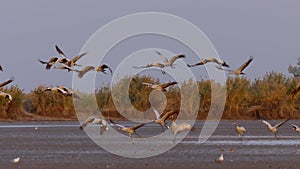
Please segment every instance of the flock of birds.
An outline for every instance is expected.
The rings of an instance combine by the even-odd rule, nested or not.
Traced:
[[[45,69],[48,70],[52,68],[57,69],[66,70],[69,72],[76,72],[79,78],[83,78],[85,74],[91,71],[101,72],[107,75],[106,70],[108,70],[111,74],[113,73],[111,68],[105,64],[98,66],[89,65],[85,66],[81,65],[77,63],[81,58],[87,55],[87,53],[83,53],[78,55],[71,59],[67,57],[61,49],[55,44],[55,48],[60,57],[52,57],[47,61],[43,61],[39,59],[39,62],[46,65]],[[152,108],[155,114],[156,118],[149,123],[155,123],[161,126],[162,131],[171,128],[174,136],[173,141],[175,143],[176,135],[181,132],[193,129],[193,127],[191,124],[185,123],[176,124],[174,120],[175,111],[171,111],[164,113],[160,113],[154,108]],[[146,123],[141,123],[130,127],[126,127],[120,124],[117,124],[111,120],[107,121],[104,119],[93,117],[88,117],[85,121],[80,127],[80,129],[84,129],[86,127],[90,124],[100,125],[100,135],[104,134],[107,129],[108,131],[108,126],[114,127],[128,134],[132,141],[133,141],[132,135],[141,136],[136,133],[136,130],[148,124]],[[192,67],[204,65],[208,63],[215,63],[217,69],[228,72],[229,74],[233,74],[237,76],[246,74],[242,71],[252,62],[254,58],[251,55],[250,58],[239,67],[234,70],[228,69],[229,65],[223,60],[214,58],[205,58],[201,59],[198,63],[192,64],[187,64],[187,67]],[[166,74],[165,68],[168,67],[175,68],[174,63],[176,60],[185,58],[186,56],[183,54],[175,55],[169,59],[159,52],[155,51],[156,54],[162,58],[162,62],[150,63],[143,66],[133,66],[133,68],[141,69],[145,69],[155,67],[161,69],[162,74]],[[65,96],[71,96],[77,98],[81,98],[72,91],[72,90],[66,87],[62,86],[58,86],[56,87],[48,87],[41,92],[45,92],[49,91],[52,92],[59,93]],[[159,84],[153,84],[142,82],[142,84],[154,90],[157,90],[165,92],[169,86],[175,85],[178,83],[174,81],[175,82],[171,82]],[[266,120],[262,120],[262,123],[266,125],[269,131],[273,133],[275,138],[279,128],[290,119],[287,119],[273,126],[268,122]],[[246,128],[235,123],[233,123],[236,131],[240,139],[247,132]],[[7,98],[10,102],[13,99],[11,95],[7,93],[0,91],[0,96]],[[14,81],[13,77],[8,80],[0,84],[0,88],[1,88]],[[300,83],[292,92],[293,95],[297,94],[300,90]],[[295,131],[297,131],[300,135],[300,129],[297,125],[291,124]],[[221,156],[215,162],[220,162],[224,160],[223,153]],[[168,127],[167,120],[171,118],[172,125]],[[1,65],[0,66],[0,71],[4,71]],[[82,67],[82,70],[77,68]]]

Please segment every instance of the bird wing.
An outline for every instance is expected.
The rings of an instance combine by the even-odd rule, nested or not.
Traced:
[[[50,58],[50,59],[48,63],[49,64],[53,64],[59,59],[57,57],[54,57]]]
[[[84,53],[80,54],[74,57],[71,61],[71,62],[75,63],[76,62],[81,58],[87,54],[88,53]]]
[[[149,83],[143,82],[142,83],[142,84],[147,86],[150,87],[154,85]]]
[[[0,66],[0,71],[3,71],[3,69],[1,65]]]
[[[262,120],[262,123],[269,127],[273,126],[268,122],[264,120]]]
[[[89,117],[85,120],[84,124],[92,123],[95,119],[95,117]]]
[[[168,62],[169,64],[173,64],[177,59],[181,58],[185,58],[185,55],[181,54],[182,55],[177,55],[172,57]]]
[[[168,59],[159,52],[157,51],[155,51],[162,59],[164,63],[167,63],[168,61]]]
[[[81,78],[88,72],[96,68],[93,66],[85,66],[82,70],[78,72],[78,77]]]
[[[253,56],[249,56],[251,57],[242,65],[237,69],[238,71],[242,72],[252,61],[254,59]]]
[[[10,79],[0,84],[0,87],[6,86],[8,84],[14,81],[14,77],[11,77]]]
[[[68,71],[69,72],[74,70],[69,67],[64,65],[60,65],[62,66],[56,66],[53,68],[58,69],[64,69]]]
[[[41,59],[38,59],[40,63],[45,64],[49,63],[48,62],[40,60]]]
[[[202,61],[204,60],[201,60],[197,63],[192,65],[188,64],[186,65],[189,67],[194,67],[199,65],[203,65],[206,64]]]
[[[56,50],[62,57],[67,58],[67,57],[61,49],[56,45],[55,46]]]
[[[113,123],[115,127],[116,126],[122,128],[126,128],[124,125],[118,124]]]
[[[145,124],[146,123],[141,123],[141,124],[131,127],[130,128],[130,129],[135,130],[139,128],[144,126]]]
[[[137,68],[147,68],[155,66],[152,64],[148,64],[144,66],[136,67]]]
[[[218,60],[214,58],[202,58],[199,62],[193,65],[186,65],[189,67],[193,67],[199,65],[203,65],[209,62],[213,62],[218,63]]]
[[[167,113],[163,115],[161,119],[164,121],[165,121],[172,115],[176,113],[175,111],[171,111],[167,112]]]
[[[154,108],[152,108],[156,116],[156,119],[160,119],[161,118],[159,112]]]
[[[246,132],[247,130],[246,131],[245,127],[241,126],[239,128],[242,132]]]
[[[95,117],[88,117],[80,127],[80,129],[82,129],[86,127],[87,125],[95,120]]]
[[[170,83],[165,83],[160,85],[163,89],[169,87],[169,86],[177,84],[177,82],[168,82]]]
[[[62,64],[61,69],[65,69],[69,71],[67,72],[73,71],[73,69],[67,66],[63,65]]]
[[[107,130],[107,126],[102,125],[100,128],[100,135],[101,135]]]
[[[106,120],[104,119],[102,119],[102,125],[107,127],[108,124]]]
[[[125,126],[120,124],[116,124],[115,122],[110,119],[109,120],[111,124],[109,125],[114,126],[115,126],[123,128],[127,128]]]
[[[292,124],[290,125],[296,130],[298,128],[300,128],[296,125]]]
[[[290,120],[288,119],[285,120],[279,123],[274,126],[276,128],[278,128],[284,124],[288,121]]]
[[[59,86],[57,87],[64,91],[68,93],[73,91],[71,91],[71,90],[63,86]]]
[[[62,94],[65,95],[68,93],[64,90],[60,88],[57,88],[57,91]]]
[[[138,69],[140,69],[142,67],[134,66],[133,67],[133,68]]]

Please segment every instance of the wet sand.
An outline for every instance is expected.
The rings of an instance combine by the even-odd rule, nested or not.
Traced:
[[[112,154],[104,150],[92,141],[83,130],[79,130],[79,122],[14,122],[10,123],[4,122],[0,123],[0,133],[1,137],[0,146],[0,168],[64,168],[129,168],[133,169],[138,168],[198,168],[295,168],[299,168],[300,164],[300,136],[292,130],[288,123],[280,128],[278,139],[274,139],[272,134],[268,132],[267,128],[258,121],[238,121],[238,123],[246,127],[248,131],[242,141],[237,137],[232,124],[233,121],[222,121],[213,135],[206,143],[202,144],[198,143],[198,138],[203,121],[195,124],[196,130],[189,133],[187,137],[176,146],[170,150],[160,155],[148,158],[136,159],[126,158]],[[150,125],[142,128],[138,131],[141,136],[153,136],[161,131],[160,126]],[[221,163],[215,163],[214,160],[219,157],[223,152],[225,160]],[[16,157],[21,157],[21,162],[14,164],[11,160]],[[300,121],[290,121],[290,123],[300,124]],[[274,120],[273,124],[279,122]],[[123,151],[131,151],[126,149]]]

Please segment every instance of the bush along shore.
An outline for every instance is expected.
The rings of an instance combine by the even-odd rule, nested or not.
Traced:
[[[222,119],[239,119],[252,120],[256,119],[260,116],[265,119],[283,119],[285,118],[300,119],[300,95],[294,92],[300,80],[296,78],[286,76],[280,73],[274,72],[269,72],[261,78],[251,81],[245,77],[229,77],[226,83],[226,87],[209,80],[201,80],[197,82],[188,81],[171,86],[164,92],[166,103],[163,109],[165,114],[168,111],[176,111],[182,113],[182,116],[189,118],[195,116],[189,114],[189,110],[193,109],[198,110],[197,119],[202,120],[207,118],[211,103],[211,84],[216,85],[220,89],[226,89],[226,101],[222,117]],[[77,116],[80,110],[93,114],[98,110],[93,109],[93,104],[90,100],[96,96],[97,105],[103,116],[110,118],[125,119],[123,112],[119,113],[115,106],[115,102],[125,100],[129,96],[130,102],[133,106],[128,107],[125,105],[118,110],[126,110],[126,114],[135,113],[131,115],[140,118],[154,118],[153,114],[148,111],[151,106],[148,98],[154,90],[141,83],[145,82],[155,84],[160,83],[159,79],[154,79],[149,76],[136,76],[133,81],[131,77],[125,77],[117,83],[113,85],[113,90],[118,91],[113,97],[110,86],[103,86],[99,88],[92,94],[86,94],[75,91],[80,97],[75,111],[73,98],[60,93],[43,91],[49,86],[41,85],[30,92],[26,93],[17,85],[11,85],[0,90],[11,95],[13,99],[9,102],[7,98],[0,97],[0,118],[2,121],[11,120],[77,120]],[[163,102],[160,98],[156,98],[156,102]],[[181,100],[185,100],[187,104],[181,104]],[[198,88],[196,92],[190,88]],[[126,88],[129,84],[129,91],[127,92]],[[138,110],[139,114],[132,110]],[[215,98],[222,97],[221,94]],[[186,91],[181,93],[181,90]]]

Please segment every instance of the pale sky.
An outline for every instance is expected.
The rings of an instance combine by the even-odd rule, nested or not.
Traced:
[[[232,68],[236,68],[251,55],[255,57],[254,61],[245,71],[250,79],[262,77],[265,73],[273,70],[288,75],[288,65],[295,64],[299,54],[300,24],[299,20],[300,12],[300,1],[292,0],[280,1],[276,0],[262,1],[257,0],[249,1],[228,0],[224,1],[195,1],[191,2],[174,0],[164,1],[143,1],[137,0],[125,1],[60,1],[56,0],[50,1],[1,1],[0,10],[1,29],[0,33],[1,63],[5,71],[0,73],[1,82],[12,76],[16,77],[14,83],[27,91],[32,90],[41,84],[54,85],[63,85],[71,87],[72,81],[72,73],[55,70],[46,71],[37,59],[46,60],[56,55],[54,45],[59,45],[67,55],[72,57],[79,53],[81,49],[90,36],[100,28],[111,21],[123,16],[140,12],[163,12],[179,16],[191,22],[204,32],[213,43],[221,58],[227,61]],[[118,56],[128,55],[138,50],[145,48],[159,47],[175,53],[185,53],[187,56],[186,63],[197,61],[187,57],[191,54],[180,43],[172,42],[165,44],[170,40],[153,37],[138,37],[131,42],[120,44],[112,53]],[[104,61],[114,69],[120,60],[113,58],[108,58]],[[194,72],[201,74],[203,68],[195,68]]]

